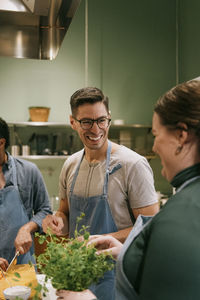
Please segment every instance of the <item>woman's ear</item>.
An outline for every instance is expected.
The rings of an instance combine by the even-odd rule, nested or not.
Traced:
[[[188,131],[188,127],[185,123],[181,122],[180,121],[177,125],[177,137],[181,145],[182,145],[188,141],[188,135],[189,137]]]

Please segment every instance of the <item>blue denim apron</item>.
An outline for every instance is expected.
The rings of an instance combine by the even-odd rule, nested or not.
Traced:
[[[111,150],[111,142],[108,140],[108,144],[106,160],[106,169],[104,182],[103,189],[103,194],[97,196],[85,197],[78,196],[73,193],[74,188],[82,160],[84,156],[84,152],[75,173],[70,190],[69,201],[70,201],[69,222],[69,231],[70,237],[74,237],[74,232],[76,225],[76,220],[81,214],[83,211],[85,214],[85,218],[79,223],[78,231],[82,225],[89,226],[88,230],[92,235],[97,234],[104,234],[118,231],[117,227],[112,216],[110,208],[107,199],[108,189],[109,169],[109,165]],[[99,281],[97,285],[92,285],[90,288],[94,294],[98,297],[99,300],[114,300],[114,270],[105,273],[103,278]],[[121,166],[114,168],[117,169],[121,167]]]
[[[151,221],[152,217],[139,215],[137,219],[133,228],[129,234],[118,257],[118,259],[116,265],[116,288],[115,299],[118,300],[127,300],[131,299],[132,300],[139,300],[139,297],[131,283],[130,283],[123,270],[123,262],[124,256],[126,252],[130,245],[133,241],[139,234],[147,224]]]
[[[18,190],[17,181],[16,168],[14,160],[11,155],[11,161],[13,180],[13,186],[6,186],[0,190],[0,257],[7,259],[9,264],[15,254],[16,250],[14,246],[14,242],[17,235],[19,229],[25,224],[29,221],[25,208],[23,204]],[[33,244],[31,248],[27,253],[23,255],[18,256],[17,263],[20,264],[26,264],[30,261],[35,262],[32,256],[34,249]]]

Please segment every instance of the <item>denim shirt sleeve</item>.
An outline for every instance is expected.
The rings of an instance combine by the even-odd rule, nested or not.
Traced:
[[[42,232],[42,221],[47,214],[52,214],[47,190],[41,173],[36,165],[31,162],[20,159],[14,158],[16,166],[17,176],[17,182],[20,195],[22,201],[27,213],[29,220],[35,222],[39,227],[39,231]]]

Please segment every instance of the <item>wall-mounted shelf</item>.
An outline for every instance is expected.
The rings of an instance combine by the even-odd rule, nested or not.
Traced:
[[[152,126],[151,125],[139,124],[118,124],[120,125],[116,124],[111,124],[111,127],[119,129],[134,128],[149,128],[149,130]]]
[[[49,160],[48,159],[50,160],[55,159],[65,159],[63,160],[67,159],[68,156],[60,155],[25,155],[27,156],[23,155],[18,155],[20,156],[16,156],[16,157],[24,159],[37,160],[45,159]]]
[[[153,155],[147,155],[149,154],[145,155],[144,155],[147,160],[149,161],[156,158],[158,156],[151,154]]]
[[[8,126],[12,127],[15,126],[55,126],[68,127],[71,125],[66,123],[60,122],[32,122],[28,121],[26,122],[12,122],[8,123]]]
[[[70,124],[62,122],[34,122],[29,121],[25,122],[9,122],[8,125],[11,126],[57,126],[66,127],[70,127]],[[113,124],[111,122],[111,127],[114,128],[118,129],[135,128],[151,128],[151,125],[139,124],[119,124],[121,125]]]
[[[29,145],[31,150],[29,156],[22,156],[22,150],[19,157],[32,160],[39,160],[46,159],[44,160],[67,159],[67,152],[69,155],[80,150],[83,146],[76,132],[71,128],[70,124],[62,122],[34,122],[29,121],[25,122],[12,122],[8,123],[11,134],[11,145]],[[150,160],[156,157],[153,155],[148,155],[151,151],[153,138],[151,132],[151,126],[146,124],[111,124],[109,132],[109,139],[114,142],[129,147]]]

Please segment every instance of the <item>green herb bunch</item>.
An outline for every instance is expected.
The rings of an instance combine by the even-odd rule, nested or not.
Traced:
[[[80,217],[77,218],[77,221],[75,233],[75,237],[70,239],[64,238],[59,239],[50,232],[48,234],[49,240],[43,235],[39,235],[39,243],[47,242],[46,251],[38,256],[37,261],[37,265],[41,272],[46,275],[45,282],[50,279],[52,284],[55,289],[62,289],[76,291],[82,291],[88,288],[92,283],[96,283],[103,276],[105,272],[114,268],[114,265],[112,257],[110,253],[104,253],[96,254],[97,250],[93,244],[87,245],[89,238],[89,233],[86,226],[82,226],[79,232],[77,231],[79,221],[84,217],[83,212]]]

